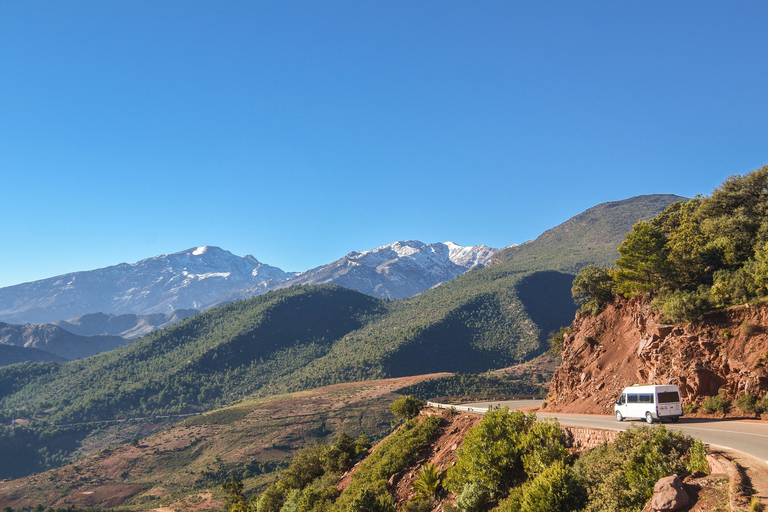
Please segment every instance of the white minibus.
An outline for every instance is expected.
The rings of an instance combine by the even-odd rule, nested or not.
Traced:
[[[625,388],[614,406],[614,413],[618,421],[622,421],[626,418],[643,418],[650,424],[657,420],[669,419],[673,422],[677,422],[683,413],[679,390],[676,385],[636,385]]]

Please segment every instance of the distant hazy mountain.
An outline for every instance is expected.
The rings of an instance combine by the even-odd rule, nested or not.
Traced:
[[[165,314],[140,315],[130,314],[116,315],[101,313],[96,313],[85,315],[72,319],[52,322],[52,324],[72,333],[83,336],[106,335],[117,336],[131,340],[137,338],[155,330],[169,326],[196,314],[198,310],[187,309]]]
[[[68,360],[45,351],[30,347],[20,347],[13,345],[8,345],[0,344],[0,367],[21,362],[63,362]]]
[[[272,289],[308,284],[334,284],[355,290],[375,297],[395,299],[411,297],[473,269],[484,267],[499,250],[482,245],[464,247],[450,242],[426,244],[419,241],[401,241],[362,252],[352,252],[334,262],[306,271],[276,285]],[[214,301],[211,305],[216,305],[252,297],[266,291],[263,287],[248,287]]]
[[[199,247],[184,251],[150,258],[131,264],[126,263],[95,270],[72,273],[56,277],[0,289],[0,320],[17,323],[43,323],[69,319],[96,312],[118,315],[125,314],[163,314],[182,309],[196,309],[224,295],[249,286],[267,286],[284,280],[295,275],[259,262],[252,256],[239,257],[217,247]]]
[[[127,343],[125,339],[115,336],[80,336],[64,330],[54,325],[32,325],[28,324],[22,325],[0,323],[0,345],[7,345],[26,348],[32,348],[40,350],[67,360],[83,358],[102,352],[112,350]],[[55,358],[41,359],[42,356],[29,352],[31,358],[23,360],[60,360]]]

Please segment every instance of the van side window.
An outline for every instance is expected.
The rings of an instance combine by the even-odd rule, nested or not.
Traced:
[[[626,402],[626,395],[624,394],[622,394],[619,399],[617,403],[617,405],[624,405]]]
[[[627,394],[627,403],[631,404],[632,403],[638,403],[638,395],[634,394]]]
[[[650,394],[639,394],[639,402],[642,403],[654,403],[654,395],[649,393]]]

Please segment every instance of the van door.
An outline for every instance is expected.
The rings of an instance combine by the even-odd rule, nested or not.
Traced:
[[[678,416],[682,415],[682,407],[681,407],[679,394],[675,391],[660,391],[657,395],[657,408],[659,416]]]

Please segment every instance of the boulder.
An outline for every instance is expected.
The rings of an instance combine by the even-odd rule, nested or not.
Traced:
[[[661,479],[655,484],[653,496],[642,512],[670,512],[682,509],[688,505],[691,500],[683,487],[683,483],[677,475],[673,475]]]

